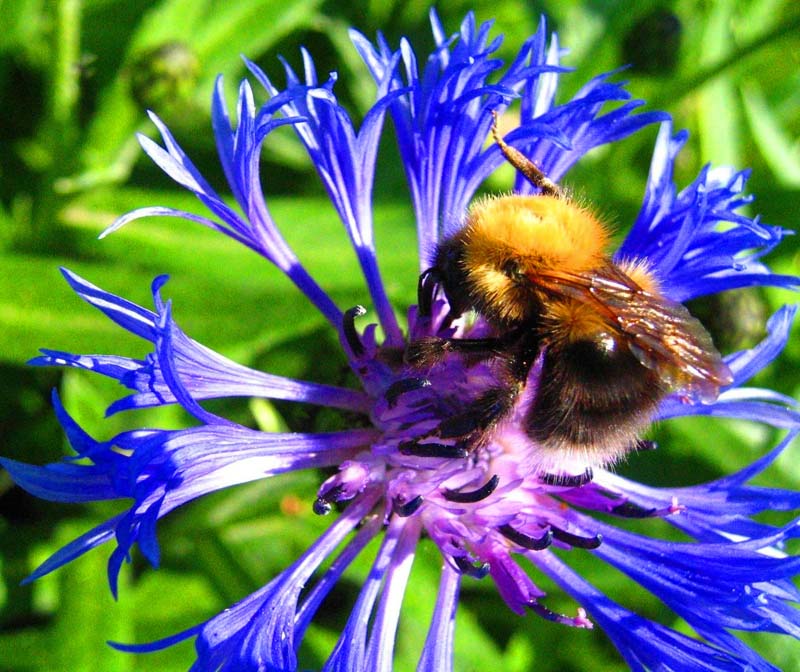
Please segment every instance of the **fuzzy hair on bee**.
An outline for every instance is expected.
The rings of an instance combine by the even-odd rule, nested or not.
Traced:
[[[512,194],[478,199],[469,210],[463,227],[438,245],[430,268],[420,276],[420,310],[428,314],[438,288],[449,303],[448,324],[471,311],[484,319],[493,333],[485,338],[428,338],[409,344],[405,361],[424,370],[451,352],[498,364],[498,387],[488,390],[465,412],[443,422],[434,434],[476,445],[516,405],[536,361],[542,362],[537,387],[524,413],[524,430],[546,465],[575,460],[590,467],[609,465],[642,444],[640,439],[665,395],[678,391],[690,403],[710,403],[733,378],[704,327],[683,305],[661,294],[658,280],[646,259],[613,260],[609,251],[610,231],[591,209],[576,201],[498,134],[496,115],[492,134],[504,157],[540,191],[534,195]]]

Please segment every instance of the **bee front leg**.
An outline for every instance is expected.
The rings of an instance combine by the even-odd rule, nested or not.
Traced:
[[[443,439],[458,438],[470,438],[477,432],[485,432],[489,430],[510,412],[516,401],[522,388],[522,385],[511,385],[504,387],[490,388],[466,407],[464,411],[442,421],[435,431],[435,435]]]
[[[448,353],[458,353],[472,357],[477,361],[504,356],[505,343],[499,339],[453,339],[434,337],[427,337],[408,344],[404,352],[403,359],[406,364],[418,369],[429,369],[436,364],[442,361]],[[426,376],[413,375],[393,382],[383,395],[392,408],[401,396],[427,387],[431,384]]]
[[[456,353],[473,357],[477,361],[504,356],[505,344],[503,340],[494,338],[476,339],[465,339],[430,337],[425,337],[409,344],[405,350],[404,361],[415,368],[428,368],[442,361],[447,354]]]
[[[408,455],[454,459],[466,458],[471,451],[480,446],[488,432],[504,417],[509,413],[518,396],[521,386],[517,387],[500,387],[489,389],[467,406],[464,411],[444,420],[426,436],[403,442],[399,447],[401,453]],[[456,442],[450,443],[453,438]]]

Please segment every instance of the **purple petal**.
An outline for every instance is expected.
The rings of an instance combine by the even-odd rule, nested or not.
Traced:
[[[164,348],[157,348],[158,357],[149,357],[144,361],[115,356],[93,355],[74,355],[58,351],[43,350],[43,355],[28,362],[37,366],[68,366],[86,369],[116,379],[138,393],[110,405],[109,414],[132,408],[176,403],[177,399],[172,388],[184,389],[194,400],[238,396],[254,396],[317,404],[367,413],[371,405],[369,397],[359,391],[274,376],[242,366],[218,354],[187,337],[165,311],[158,295],[161,279],[154,287],[154,301],[163,307],[156,313],[99,288],[66,269],[61,269],[69,283],[82,298],[99,309],[117,324],[152,343],[169,343],[170,352],[163,352]],[[172,371],[171,386],[164,378],[164,363]]]
[[[722,650],[699,641],[628,611],[598,591],[565,565],[552,554],[545,551],[535,555],[535,563],[564,590],[580,602],[610,638],[632,670],[639,672],[662,669],[674,672],[740,672],[745,668],[742,660]]]

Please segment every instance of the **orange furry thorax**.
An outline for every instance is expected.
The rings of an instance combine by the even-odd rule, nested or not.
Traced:
[[[534,273],[538,270],[567,270],[576,274],[596,268],[606,258],[606,248],[609,241],[609,234],[604,225],[588,210],[567,199],[545,195],[529,196],[513,195],[482,199],[473,205],[462,233],[467,242],[467,254],[465,262],[467,268],[490,267],[499,268],[510,258],[514,258],[527,273]]]
[[[457,236],[463,246],[462,264],[465,277],[473,297],[482,297],[484,310],[491,318],[507,323],[526,321],[538,313],[545,300],[531,281],[538,275],[558,271],[580,274],[589,273],[607,263],[609,259],[606,249],[609,241],[609,233],[603,224],[588,210],[563,197],[548,195],[525,196],[521,195],[482,198],[471,207],[466,223]],[[521,276],[527,277],[528,281],[521,281]]]

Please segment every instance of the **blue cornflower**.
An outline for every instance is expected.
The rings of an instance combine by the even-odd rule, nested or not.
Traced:
[[[377,100],[357,130],[334,93],[335,77],[319,82],[311,56],[303,51],[304,75],[285,65],[286,85],[281,90],[252,62],[247,67],[270,96],[259,108],[248,82],[240,85],[235,127],[230,121],[219,81],[213,99],[213,127],[222,166],[240,210],[229,207],[200,174],[159,119],[151,114],[164,146],[142,137],[143,150],[172,178],[197,196],[212,214],[205,216],[159,207],[139,209],[120,218],[109,231],[142,216],[178,216],[218,230],[261,254],[285,273],[334,327],[362,389],[355,390],[274,376],[244,367],[202,346],[181,331],[161,295],[165,278],[153,282],[154,311],[118,297],[65,270],[65,278],[79,295],[125,329],[154,344],[146,359],[45,351],[32,364],[83,368],[117,380],[134,392],[109,406],[109,412],[179,403],[198,423],[183,430],[137,429],[97,442],[70,417],[54,394],[54,408],[78,457],[42,467],[1,460],[18,484],[40,497],[66,503],[129,498],[130,508],[63,547],[29,577],[36,579],[106,541],[115,543],[107,571],[114,594],[121,565],[135,544],[154,567],[159,563],[157,521],[182,504],[222,488],[297,469],[333,468],[335,473],[321,484],[312,506],[320,515],[340,507],[329,528],[296,562],[258,591],[194,628],[156,643],[118,648],[146,652],[194,636],[198,655],[192,670],[296,670],[298,648],[317,610],[347,567],[372,539],[381,536],[380,549],[324,670],[390,670],[399,614],[418,540],[426,534],[442,553],[441,585],[417,669],[427,671],[452,669],[454,619],[461,582],[491,579],[508,607],[576,627],[601,626],[633,670],[776,670],[731,632],[764,631],[800,636],[799,593],[789,579],[800,572],[800,559],[782,551],[785,542],[798,536],[797,519],[778,527],[759,520],[759,513],[800,509],[800,493],[750,485],[800,431],[800,414],[793,399],[745,383],[779,354],[787,340],[795,308],[783,308],[771,317],[760,345],[724,356],[733,378],[712,403],[694,404],[675,393],[661,402],[656,419],[702,414],[761,422],[787,431],[780,444],[750,467],[714,482],[683,488],[652,488],[598,467],[592,481],[579,485],[543,478],[531,456],[537,450],[511,414],[470,451],[437,443],[427,455],[420,440],[494,383],[485,365],[448,356],[423,376],[401,357],[407,340],[458,332],[458,336],[486,334],[483,321],[449,324],[445,299],[434,300],[429,317],[410,307],[405,335],[386,296],[378,265],[372,228],[372,193],[377,150],[387,114],[393,122],[419,231],[420,271],[428,267],[437,242],[459,229],[481,183],[504,162],[497,145],[486,146],[494,112],[519,102],[520,126],[505,137],[556,182],[589,150],[661,122],[642,209],[615,257],[645,261],[666,297],[681,302],[710,293],[747,286],[797,287],[798,278],[776,275],[760,260],[787,232],[744,215],[746,173],[707,168],[680,192],[672,182],[673,165],[687,134],[673,132],[666,114],[646,111],[606,74],[593,78],[568,103],[555,103],[561,54],[555,35],[548,39],[544,21],[508,67],[494,56],[500,41],[468,14],[458,34],[448,37],[432,13],[435,48],[421,65],[408,41],[393,50],[380,35],[375,45],[355,31],[351,38],[377,84]],[[260,186],[260,151],[270,132],[289,123],[304,145],[356,251],[379,324],[356,330],[360,308],[342,310],[307,272],[278,230]],[[200,400],[232,396],[257,396],[332,407],[364,416],[358,428],[328,433],[262,433],[203,409]],[[663,601],[701,636],[695,639],[627,610],[573,571],[561,557],[565,548],[588,554],[617,568]],[[619,518],[659,518],[681,531],[689,541],[668,541],[616,526]],[[575,615],[559,615],[545,607],[545,593],[533,582],[540,571],[576,600]],[[533,186],[518,177],[515,192],[534,193]],[[540,370],[533,366],[527,387],[534,392]]]

